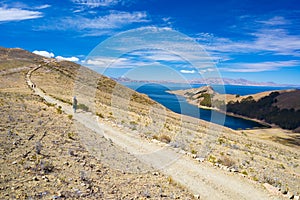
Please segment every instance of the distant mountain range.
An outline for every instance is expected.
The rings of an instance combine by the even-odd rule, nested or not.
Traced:
[[[259,82],[251,81],[244,79],[237,79],[225,78],[221,78],[217,77],[219,78],[213,78],[199,79],[191,80],[187,83],[191,84],[196,84],[215,85],[233,85],[252,86],[283,86],[281,87],[288,86],[296,87],[300,85],[284,84],[279,84],[272,82]],[[151,83],[186,83],[186,82],[179,81],[175,81],[155,80],[135,80],[125,77],[120,77],[118,78],[113,78],[115,81],[120,82],[132,82]]]

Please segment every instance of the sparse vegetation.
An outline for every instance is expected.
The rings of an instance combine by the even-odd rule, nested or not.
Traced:
[[[74,132],[68,132],[67,136],[69,137],[67,138],[74,140],[75,136]]]
[[[235,165],[236,163],[234,160],[227,156],[223,156],[219,161],[220,163],[228,167],[231,167]]]
[[[197,154],[198,152],[194,149],[192,149],[191,152],[193,154]]]
[[[104,115],[101,113],[97,112],[96,115],[101,118],[104,118]]]
[[[153,135],[153,139],[158,140],[159,140],[159,137],[157,135]]]
[[[247,176],[248,175],[247,171],[244,170],[241,172],[242,174]]]
[[[212,163],[216,163],[217,162],[217,158],[215,156],[211,155],[210,156],[209,154],[208,161]]]
[[[227,140],[223,137],[219,137],[218,140],[217,140],[220,145],[224,144],[226,141]]]
[[[170,143],[171,141],[171,140],[170,136],[163,134],[164,135],[160,135],[160,137],[158,139],[162,142],[166,143]]]
[[[58,106],[57,111],[58,114],[62,114],[63,110],[62,112],[62,107],[60,106]]]
[[[77,108],[87,112],[89,111],[89,107],[84,104],[78,104]]]
[[[50,96],[62,102],[67,104],[72,105],[72,102],[69,100],[64,99],[50,94]],[[44,93],[45,93],[45,92],[44,91]]]
[[[50,194],[42,198],[52,198],[53,193],[58,187],[63,188],[62,193],[67,198],[78,198],[67,196],[76,192],[72,188],[77,188],[89,196],[85,198],[106,198],[106,191],[115,192],[119,195],[133,194],[140,195],[147,184],[148,194],[153,198],[161,198],[153,194],[162,194],[162,191],[167,191],[174,185],[172,178],[157,176],[149,180],[148,174],[139,176],[139,181],[135,181],[137,175],[124,174],[106,166],[104,167],[87,151],[74,130],[70,126],[71,122],[68,115],[56,115],[56,108],[49,108],[36,96],[23,94],[17,97],[13,92],[6,93],[3,89],[0,93],[1,113],[5,113],[2,118],[3,122],[0,127],[4,129],[1,143],[4,152],[2,156],[10,162],[1,166],[1,170],[7,177],[1,186],[4,194],[10,194],[14,195],[19,192],[27,197],[22,196],[18,198],[28,198],[43,192],[46,186]],[[176,147],[178,151],[196,153],[197,149],[200,157],[200,149],[207,144],[206,137],[214,136],[209,147],[210,153],[209,162],[222,164],[226,166],[235,166],[230,168],[219,165],[215,165],[226,170],[236,169],[245,171],[251,179],[261,182],[265,182],[263,176],[271,177],[269,182],[276,186],[282,182],[285,187],[289,187],[292,191],[299,191],[298,179],[291,173],[299,169],[299,154],[293,146],[286,148],[282,145],[277,145],[277,141],[273,141],[265,139],[259,139],[246,130],[241,134],[225,129],[221,131],[217,130],[206,131],[206,124],[198,121],[178,122],[178,116],[168,111],[162,114],[158,111],[150,111],[154,114],[150,120],[147,115],[148,111],[147,105],[144,100],[143,103],[130,102],[131,110],[125,112],[128,116],[120,109],[120,115],[126,116],[115,121],[108,117],[108,123],[116,123],[121,128],[120,120],[125,128],[129,126],[131,120],[139,122],[140,126],[137,126],[138,132],[142,137],[146,136],[160,140],[161,135],[168,135],[172,147]],[[72,78],[76,69],[69,66],[65,69],[60,69],[70,76],[61,75],[60,71],[52,70],[52,66],[39,69],[33,76],[33,81],[44,88],[48,95],[53,94],[65,99],[72,99]],[[107,93],[97,92],[97,111],[107,117],[111,111],[108,105],[111,101]],[[49,134],[42,141],[43,146],[39,155],[35,146],[40,139],[40,130],[47,130]],[[94,155],[98,155],[102,161],[105,155],[99,150],[98,145],[89,147]],[[83,136],[90,139],[89,143],[94,144],[98,138],[90,135],[85,130]],[[29,90],[24,83],[24,73],[19,82],[21,86],[11,88],[21,88],[25,86],[24,91]],[[86,179],[81,177],[81,171],[86,172],[87,177],[94,185],[87,184]],[[31,180],[34,178],[35,187],[31,186],[32,181],[26,182],[26,190],[23,186],[22,180]],[[13,170],[18,172],[23,176],[15,177],[13,173],[5,173]],[[101,197],[95,197],[97,188],[103,192]],[[15,180],[19,181],[18,188],[11,190]],[[167,120],[161,124],[160,116],[167,116]],[[0,87],[7,86],[2,78]],[[118,189],[107,188],[114,184]],[[169,132],[166,127],[164,123],[173,130]],[[57,68],[66,68],[57,63]],[[69,84],[61,84],[61,80],[65,81]],[[120,181],[127,184],[119,186]],[[145,98],[141,96],[131,99]],[[101,151],[105,149],[101,144]],[[112,197],[117,197],[112,194],[108,194]],[[149,123],[148,127],[142,126]],[[111,183],[107,185],[107,179]],[[102,120],[104,124],[107,120]],[[179,194],[183,194],[181,189]],[[86,185],[81,186],[82,182]],[[107,79],[108,83],[112,81]],[[31,138],[34,133],[35,137]]]
[[[278,105],[278,100],[277,100],[280,96],[280,92],[272,92],[271,94],[262,98],[257,101],[254,100],[252,96],[242,99],[241,102],[230,102],[227,106],[227,111],[237,114],[261,120],[265,120],[267,122],[271,124],[273,123],[278,125],[283,128],[292,130],[297,129],[300,125],[300,110],[296,110],[292,108],[291,109],[283,108],[282,109],[274,105]]]
[[[45,101],[44,100],[45,105],[47,105],[49,107],[54,107],[56,104],[49,103]]]

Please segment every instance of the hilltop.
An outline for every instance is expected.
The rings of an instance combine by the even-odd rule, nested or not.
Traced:
[[[300,164],[298,146],[294,144],[298,136],[292,133],[274,135],[267,133],[263,135],[234,131],[228,128],[174,113],[147,97],[116,83],[116,82],[89,69],[74,63],[41,57],[19,49],[3,49],[1,51],[0,107],[2,115],[1,124],[1,195],[1,199],[22,198],[80,198],[143,199],[147,198],[158,199],[191,199],[200,197],[202,199],[281,199],[283,192],[286,197],[297,196],[300,190],[299,185]],[[70,106],[73,96],[77,97],[79,104],[78,114],[73,114]],[[35,88],[27,87],[31,80],[35,84]],[[262,184],[269,189],[270,193],[263,188]]]

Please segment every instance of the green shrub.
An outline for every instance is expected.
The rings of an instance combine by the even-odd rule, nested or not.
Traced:
[[[247,176],[248,175],[247,171],[243,170],[241,173]]]
[[[75,134],[73,132],[69,132],[67,135],[69,139],[70,139],[74,140]]]
[[[192,154],[197,154],[197,151],[193,149],[191,151]]]
[[[62,110],[60,105],[57,109],[56,109],[58,114],[62,114]]]
[[[217,160],[216,157],[212,156],[214,155],[209,155],[208,160],[208,161],[212,163],[216,163]]]

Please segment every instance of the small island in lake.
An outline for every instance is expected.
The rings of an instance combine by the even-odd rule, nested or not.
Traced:
[[[221,94],[217,92],[210,86],[203,86],[203,87],[184,90],[169,91],[167,92],[185,97],[188,102],[201,108],[218,110],[239,116],[257,120],[276,125],[284,129],[294,130],[296,132],[300,132],[300,90],[298,89],[282,90],[270,91],[249,95],[241,96],[237,94],[236,95],[230,94]]]

